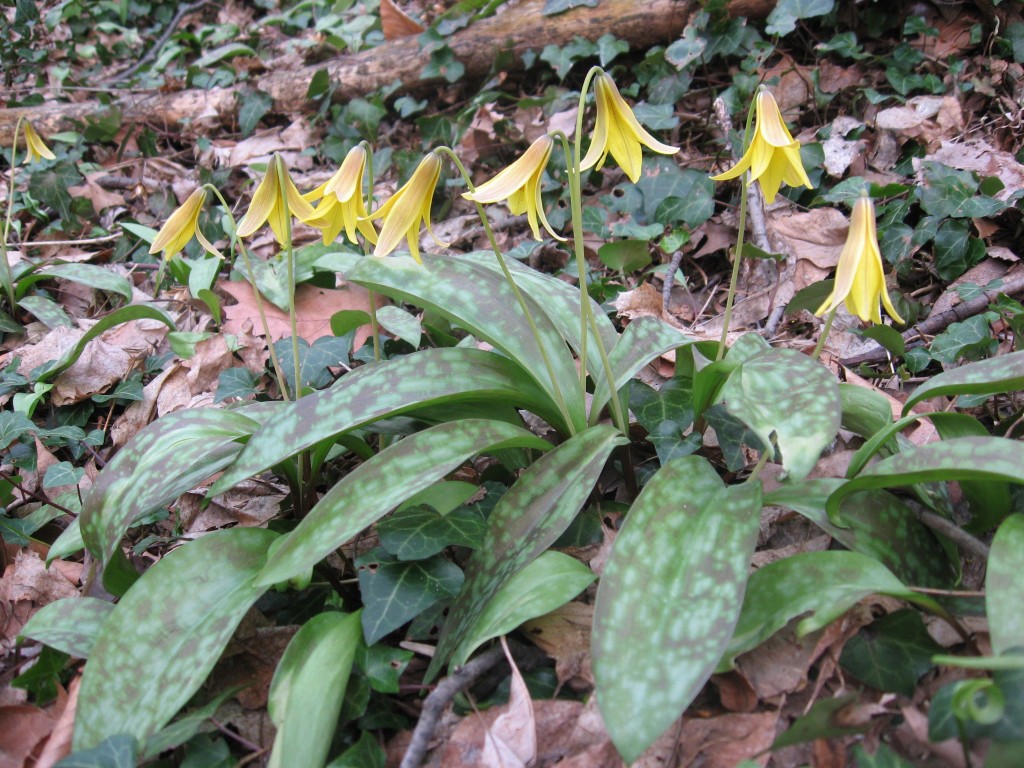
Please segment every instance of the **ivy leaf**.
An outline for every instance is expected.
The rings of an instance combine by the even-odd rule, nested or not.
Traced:
[[[443,598],[456,596],[462,586],[464,577],[462,572],[454,563],[439,557],[411,562],[401,562],[389,555],[381,546],[357,558],[356,563],[363,604],[362,623],[366,644],[372,645],[391,632],[400,627]]]
[[[52,465],[47,469],[43,481],[43,489],[49,489],[67,485],[77,485],[84,475],[86,470],[82,467],[75,467],[70,461],[63,461]]]
[[[863,682],[881,691],[900,693],[908,697],[913,696],[919,678],[935,666],[931,657],[943,649],[929,635],[918,612],[910,610],[901,610],[875,621],[846,643],[841,654],[840,663],[845,670]]]
[[[486,520],[475,512],[468,509],[456,510],[444,516],[428,506],[415,506],[396,513],[378,524],[377,529],[381,544],[387,552],[404,561],[425,559],[439,552],[449,545],[454,545],[475,548],[481,544],[486,534],[487,526]]]
[[[796,22],[803,19],[816,17],[830,13],[834,6],[834,0],[780,0],[768,16],[765,31],[771,35],[785,36],[792,32],[796,29]]]

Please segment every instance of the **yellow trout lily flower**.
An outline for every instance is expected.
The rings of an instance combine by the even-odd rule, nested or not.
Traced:
[[[386,256],[398,246],[402,238],[406,238],[410,253],[421,264],[418,241],[420,223],[425,223],[432,238],[443,247],[449,245],[438,240],[431,229],[430,214],[433,193],[440,176],[442,161],[437,152],[431,152],[420,163],[409,180],[387,201],[367,219],[384,218],[374,252],[374,256]]]
[[[880,251],[877,239],[874,207],[871,198],[865,195],[857,200],[853,207],[848,237],[839,258],[833,291],[815,313],[819,316],[834,309],[844,302],[848,311],[866,322],[881,323],[880,300],[887,312],[897,323],[904,323],[893,306],[886,287]]]
[[[237,233],[239,237],[247,237],[251,235],[268,220],[277,242],[283,245],[286,241],[289,225],[288,216],[294,216],[302,221],[313,217],[314,209],[301,195],[293,182],[282,157],[276,152],[271,159],[265,175],[256,190],[246,213],[238,225]]]
[[[794,139],[783,121],[778,105],[769,91],[763,88],[755,96],[755,124],[754,135],[746,152],[737,164],[730,170],[710,178],[716,181],[728,180],[739,176],[749,169],[751,182],[759,180],[767,204],[775,201],[780,185],[812,187],[800,158],[800,143]]]
[[[609,152],[634,184],[640,179],[642,157],[641,144],[658,153],[669,155],[677,153],[679,149],[659,142],[640,125],[629,105],[625,102],[611,78],[602,71],[594,77],[597,109],[592,143],[581,163],[581,171],[596,166],[598,170],[602,169]]]
[[[368,222],[363,193],[363,179],[368,155],[364,147],[358,145],[350,150],[339,169],[328,182],[303,196],[309,202],[320,200],[312,217],[303,221],[308,224],[322,230],[323,241],[326,246],[334,241],[343,228],[349,241],[357,243],[356,233],[360,231],[369,243],[377,243],[377,233],[372,224]]]
[[[473,192],[463,193],[464,198],[482,204],[495,203],[506,199],[510,211],[514,216],[526,213],[534,238],[541,241],[538,220],[553,238],[564,241],[553,229],[545,216],[540,189],[542,176],[551,154],[555,141],[546,134],[535,140],[523,155]]]
[[[25,120],[23,129],[27,151],[25,162],[27,163],[36,162],[42,159],[53,160],[56,156],[44,142],[29,122]]]
[[[193,192],[179,208],[175,210],[158,232],[148,253],[153,254],[163,251],[165,259],[170,259],[181,251],[194,236],[206,251],[223,259],[222,254],[206,239],[198,228],[198,219],[207,197],[207,190],[201,186]]]

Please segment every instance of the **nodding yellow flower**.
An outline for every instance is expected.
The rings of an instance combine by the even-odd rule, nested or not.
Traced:
[[[815,313],[819,316],[836,308],[840,303],[844,303],[848,311],[866,322],[881,323],[880,300],[887,312],[897,323],[904,323],[891,302],[886,286],[880,252],[877,239],[874,206],[870,197],[864,195],[856,201],[853,207],[848,237],[839,258],[833,291]]]
[[[609,152],[634,184],[640,179],[642,157],[641,144],[660,154],[675,154],[679,149],[659,142],[640,125],[629,105],[625,102],[611,78],[602,71],[594,77],[597,109],[592,143],[581,163],[581,171],[595,166],[598,170],[602,169]]]
[[[735,166],[724,173],[711,177],[715,182],[735,178],[750,168],[750,181],[759,180],[766,202],[770,203],[775,200],[782,183],[792,186],[802,185],[808,188],[812,187],[800,158],[800,144],[791,135],[783,120],[777,104],[769,91],[762,87],[755,97],[755,124],[754,135],[746,152]]]
[[[554,141],[549,135],[545,134],[531,144],[524,154],[474,191],[462,194],[465,199],[484,204],[506,200],[512,215],[519,215],[526,213],[534,238],[541,241],[538,219],[550,235],[559,241],[565,239],[555,232],[545,216],[540,189],[542,175],[552,152]]]
[[[179,208],[175,210],[158,232],[148,253],[153,254],[163,251],[165,259],[170,259],[182,250],[194,235],[206,251],[222,258],[222,254],[206,239],[198,228],[198,219],[207,197],[207,190],[201,186],[193,192]]]
[[[23,128],[27,151],[25,162],[27,163],[36,162],[42,159],[53,160],[56,156],[44,142],[29,122],[25,120]]]
[[[418,263],[422,263],[419,252],[418,240],[420,223],[425,223],[432,238],[443,247],[449,245],[438,240],[431,229],[430,212],[433,193],[440,176],[442,161],[437,152],[431,152],[420,163],[409,180],[387,201],[366,219],[384,218],[374,252],[374,256],[386,256],[396,248],[404,236],[407,240],[409,251]]]
[[[320,200],[312,217],[304,220],[308,224],[322,230],[324,244],[328,245],[336,239],[343,228],[349,241],[356,243],[357,230],[371,243],[377,243],[377,233],[372,224],[366,220],[367,214],[363,194],[363,180],[367,159],[367,153],[364,147],[358,145],[350,150],[339,169],[328,182],[303,196],[309,202]]]
[[[248,237],[268,221],[278,243],[283,245],[286,241],[289,225],[288,216],[294,216],[302,221],[313,217],[314,209],[301,195],[293,182],[282,157],[276,153],[272,157],[265,176],[258,186],[245,215],[238,225],[237,234],[241,237]]]

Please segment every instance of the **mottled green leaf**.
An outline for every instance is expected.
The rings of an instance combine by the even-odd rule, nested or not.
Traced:
[[[580,294],[578,290],[564,281],[517,262],[509,260],[507,265],[520,289],[529,297],[538,309],[546,314],[561,336],[577,354],[581,354]],[[590,305],[606,350],[612,350],[618,341],[619,334],[600,306],[590,298]],[[490,271],[503,279],[503,272],[493,255],[488,252],[474,252],[463,255],[454,255],[441,257],[442,264],[447,259],[461,260]],[[596,378],[603,373],[600,355],[592,339],[588,339],[587,352],[587,371]]]
[[[452,663],[457,666],[463,665],[476,648],[488,640],[511,632],[525,622],[548,613],[570,601],[591,584],[596,577],[588,567],[569,555],[554,551],[547,551],[510,578],[496,593],[477,618],[475,623],[452,657]]]
[[[988,395],[1024,389],[1024,352],[1014,352],[989,359],[966,364],[933,376],[916,389],[904,405],[903,414],[907,414],[919,401],[934,397],[969,394],[978,395]]]
[[[109,560],[125,531],[135,518],[153,511],[171,502],[231,462],[241,449],[238,439],[250,435],[260,423],[239,412],[205,408],[173,412],[153,422],[134,436],[102,471],[91,488],[85,493],[80,521],[82,537],[88,549],[105,563]]]
[[[109,737],[92,749],[77,751],[61,760],[55,768],[136,768],[137,764],[136,759],[137,741],[131,736],[126,734],[120,734]]]
[[[191,740],[207,723],[214,716],[221,705],[228,699],[237,694],[240,688],[227,688],[212,699],[196,709],[190,710],[149,738],[144,745],[143,757],[148,760],[152,760],[156,758],[162,753],[179,746]]]
[[[456,510],[444,516],[428,506],[416,506],[395,513],[378,524],[377,532],[384,550],[402,560],[417,560],[429,557],[452,545],[475,548],[482,544],[488,526],[484,517],[469,509]]]
[[[1024,588],[1024,514],[1017,513],[1007,518],[1000,526],[992,543],[986,579],[986,608],[993,650],[996,655],[1005,653],[1011,649],[1024,647]]]
[[[840,662],[844,670],[862,682],[880,691],[900,693],[908,697],[913,696],[919,678],[935,666],[931,657],[943,649],[930,636],[918,612],[911,610],[900,610],[874,622],[848,641],[842,651]]]
[[[456,348],[426,350],[375,365],[367,365],[344,376],[331,388],[313,393],[293,403],[289,403],[250,439],[237,460],[211,488],[210,495],[215,497],[242,480],[272,467],[285,459],[326,440],[384,417],[392,417],[424,406],[456,403],[467,400],[475,402],[510,402],[531,410],[555,425],[562,423],[546,395],[539,391],[516,364],[501,355],[474,349]]]
[[[63,308],[51,299],[40,295],[31,295],[18,300],[17,304],[32,315],[48,328],[52,329],[60,326],[67,327],[74,327],[74,320],[65,312]]]
[[[828,499],[826,509],[831,521],[837,522],[844,500],[853,492],[870,488],[882,488],[904,486],[918,483],[963,480],[999,480],[1019,484],[1024,476],[1024,445],[1018,441],[993,437],[964,437],[924,445],[906,450],[869,466],[857,477],[840,486]]]
[[[863,598],[873,594],[884,594],[903,599],[917,600],[917,595],[908,589],[884,566],[872,558],[855,552],[824,551],[802,553],[770,563],[754,573],[748,583],[741,614],[731,641],[719,668],[720,672],[731,668],[736,657],[758,646],[795,618],[808,614],[795,628],[799,637],[822,628],[841,616]]]
[[[34,273],[23,281],[19,281],[19,291],[23,282],[33,283],[38,279],[63,278],[93,288],[117,294],[130,301],[132,297],[132,287],[127,279],[101,266],[81,263],[67,263],[48,266]]]
[[[96,598],[81,597],[62,599],[44,606],[35,613],[20,631],[20,636],[30,638],[78,658],[88,658],[97,637],[104,622],[114,608],[114,603]]]
[[[843,405],[843,428],[855,432],[865,439],[893,423],[893,412],[888,399],[881,393],[868,388],[840,382],[839,389],[839,398]]]
[[[595,606],[592,647],[597,699],[612,741],[627,762],[632,762],[676,720],[705,684],[725,651],[740,613],[759,524],[762,491],[758,483],[726,487],[710,464],[703,458],[690,456],[668,463],[651,479],[633,505],[617,537],[601,578]]]
[[[840,425],[841,405],[837,383],[826,368],[795,350],[771,348],[748,358],[732,372],[722,389],[719,396],[730,412],[750,427],[772,453],[772,434],[782,454],[782,462],[793,479],[805,477],[817,462],[822,452],[836,436]]]
[[[123,307],[113,311],[99,320],[95,325],[91,326],[77,343],[63,354],[59,359],[50,363],[37,377],[38,381],[46,381],[57,376],[76,362],[90,341],[114,326],[133,320],[147,319],[162,322],[173,331],[175,327],[174,321],[163,311],[153,306],[137,304]]]
[[[847,469],[847,477],[855,477],[877,453],[884,451],[884,455],[891,455],[897,448],[895,437],[911,424],[920,419],[930,419],[944,437],[983,436],[988,434],[984,427],[972,417],[962,413],[937,411],[911,414],[893,422],[889,423],[870,436],[866,441],[853,455]],[[970,432],[962,425],[966,421],[978,426]]]
[[[560,390],[577,429],[584,427],[583,404],[578,394],[578,377],[574,363],[561,337],[539,304],[526,293],[526,300],[554,375],[554,380],[549,376],[544,356],[507,281],[502,275],[467,260],[431,257],[422,266],[408,257],[359,260],[345,275],[346,279],[394,298],[424,307],[463,327],[478,338],[488,342],[516,362],[555,401]]]
[[[268,768],[281,768],[285,766],[305,766],[319,768],[325,764],[333,739],[342,702],[361,634],[359,613],[347,614],[332,612],[320,614],[307,621],[291,639],[275,671],[268,697],[268,714],[277,729]]]
[[[566,529],[587,499],[612,449],[624,440],[609,426],[597,426],[575,436],[533,463],[500,500],[488,519],[488,536],[483,546],[475,552],[466,569],[465,585],[451,610],[427,674],[428,679],[437,675],[471,630],[477,618],[504,583],[545,551]]]
[[[422,328],[419,319],[401,308],[391,305],[387,305],[377,310],[377,320],[383,328],[394,336],[410,344],[414,349],[419,347],[422,332]]]
[[[545,450],[549,444],[520,428],[500,422],[479,420],[465,420],[439,425],[402,439],[352,471],[327,492],[293,531],[289,533],[276,550],[258,582],[267,585],[287,580],[301,574],[412,495],[434,484],[475,454],[486,450],[517,446]]]
[[[844,480],[820,478],[782,486],[765,495],[765,503],[791,509],[808,518],[847,548],[876,559],[905,583],[936,588],[950,588],[954,585],[955,573],[946,553],[930,529],[923,525],[901,499],[883,490],[867,490],[854,493],[843,507],[843,524],[849,527],[838,527],[832,523],[825,511],[828,497],[843,485]]]
[[[633,378],[640,369],[661,355],[671,350],[690,344],[694,341],[675,328],[656,318],[638,318],[628,325],[608,354],[609,363],[615,379],[616,390],[620,390]],[[595,423],[601,410],[609,400],[609,393],[603,368],[592,374],[596,384],[591,410],[591,422]]]
[[[136,583],[105,622],[90,655],[82,679],[73,740],[75,749],[91,749],[113,734],[127,733],[142,741],[163,727],[200,687],[248,609],[266,590],[253,585],[255,576],[263,566],[267,550],[278,534],[263,529],[236,528],[210,533],[175,550],[152,566]]]
[[[372,645],[391,632],[400,627],[443,598],[456,596],[463,583],[463,573],[455,564],[441,557],[409,562],[397,561],[380,546],[356,559],[360,589],[364,605],[362,624],[366,643]]]

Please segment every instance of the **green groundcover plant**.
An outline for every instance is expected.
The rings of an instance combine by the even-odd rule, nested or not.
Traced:
[[[575,598],[595,579],[585,566],[551,549],[584,518],[596,490],[617,484],[628,505],[597,588],[591,645],[597,702],[612,740],[625,760],[633,761],[679,717],[710,678],[797,618],[798,635],[821,629],[869,594],[891,595],[955,623],[943,604],[910,586],[942,589],[956,582],[955,552],[919,520],[915,507],[943,511],[945,483],[960,482],[977,532],[997,530],[990,558],[986,607],[994,654],[940,662],[995,671],[952,694],[957,733],[1001,739],[999,701],[1020,688],[1009,676],[1023,668],[1020,570],[1024,563],[1024,516],[1013,513],[1011,486],[1024,479],[1024,449],[967,414],[911,410],[929,397],[1006,393],[1024,386],[1024,352],[952,368],[918,388],[895,421],[885,397],[841,383],[813,356],[773,346],[752,332],[725,343],[743,245],[746,186],[757,183],[771,200],[782,185],[813,187],[799,151],[768,89],[758,90],[748,117],[742,158],[717,179],[741,178],[740,227],[721,342],[699,342],[656,318],[637,319],[620,332],[589,293],[584,249],[583,174],[614,161],[634,184],[641,178],[642,152],[675,153],[642,126],[608,74],[595,67],[581,88],[573,141],[557,130],[542,135],[518,159],[478,188],[452,149],[430,151],[390,199],[374,208],[369,146],[356,145],[327,184],[303,195],[281,157],[275,155],[240,222],[215,186],[202,186],[171,216],[151,244],[175,272],[177,255],[194,236],[215,259],[226,258],[200,232],[200,213],[214,199],[229,219],[230,250],[256,288],[259,281],[245,240],[268,223],[283,253],[293,328],[291,344],[270,349],[282,401],[174,412],[148,425],[105,467],[82,501],[81,515],[50,550],[51,559],[86,548],[115,604],[91,598],[58,601],[35,614],[23,634],[86,660],[74,731],[75,753],[124,750],[135,759],[151,758],[189,739],[219,700],[174,719],[195,696],[247,612],[270,593],[302,595],[341,558],[343,571],[359,578],[359,600],[336,594],[306,619],[283,654],[270,689],[269,715],[278,729],[270,765],[325,766],[353,679],[365,677],[376,692],[398,690],[378,667],[404,668],[409,654],[390,651],[379,641],[443,601],[449,605],[426,676],[428,681],[465,662],[487,642]],[[416,326],[408,353],[390,353],[380,334],[402,322],[372,310],[373,356],[326,388],[315,388],[293,323],[297,262],[291,231],[295,219],[322,229],[325,246],[350,241],[317,257],[317,268],[424,312],[429,344]],[[215,475],[209,499],[267,471],[289,483],[288,514],[266,528],[229,528],[183,543],[140,576],[126,559],[122,540],[130,527]],[[564,237],[548,218],[541,192],[553,156],[563,159],[579,288],[522,266],[499,248],[482,206],[505,201],[513,214],[526,214],[533,236]],[[901,323],[886,286],[869,188],[854,202],[852,225],[830,293],[817,309],[828,325],[840,305],[869,323],[881,323],[880,306]],[[447,162],[461,174],[493,250],[458,255],[419,252],[419,236]],[[750,573],[763,508],[790,508],[830,534],[845,550],[798,554]],[[865,438],[844,479],[808,478],[842,427]],[[666,425],[680,438],[659,443],[658,466],[638,474],[631,459],[630,411],[653,433]],[[450,476],[477,457],[487,457],[506,484],[492,486],[483,505]],[[639,369],[672,350],[676,374],[661,394],[635,384]],[[931,419],[943,439],[924,446],[908,445],[899,432],[917,419]],[[729,483],[704,455],[701,437],[712,426],[730,463]],[[769,460],[781,465],[785,480],[768,492],[760,475]],[[346,545],[373,530],[380,547],[356,555]],[[360,460],[340,477],[328,470],[336,457],[351,452]],[[451,544],[472,550],[463,569],[441,553]],[[524,413],[546,423],[548,438],[526,428]],[[31,156],[46,146],[26,130]],[[12,306],[15,279],[1,276]],[[593,89],[593,129],[584,133]],[[748,467],[745,450],[760,456]]]

